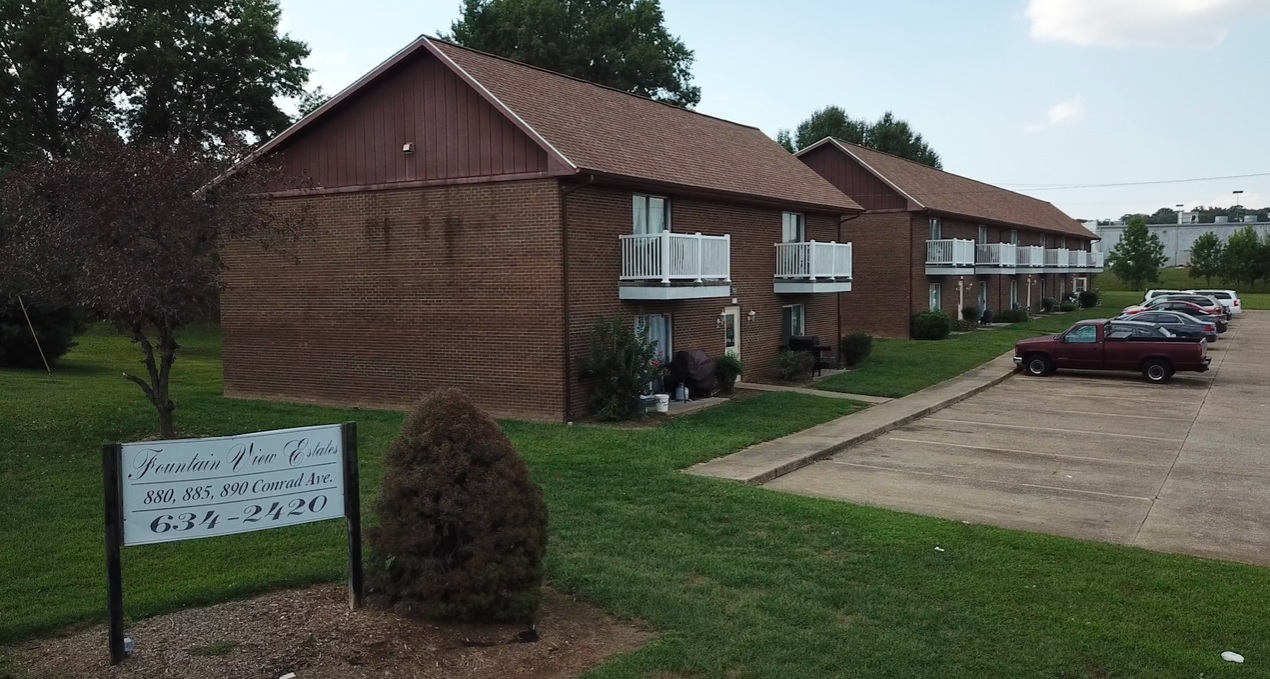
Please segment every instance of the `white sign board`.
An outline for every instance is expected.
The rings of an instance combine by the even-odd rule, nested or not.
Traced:
[[[232,534],[344,517],[344,452],[341,425],[325,425],[224,437],[123,444],[120,475],[124,546],[158,543]]]

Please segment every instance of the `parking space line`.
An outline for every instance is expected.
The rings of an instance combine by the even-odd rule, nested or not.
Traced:
[[[1072,394],[1070,398],[1094,398],[1119,400],[1168,405],[1198,405],[1193,401],[1165,400],[1150,398],[1144,398],[1113,396],[1090,394],[1080,393],[1082,394]]]
[[[1023,454],[1051,458],[1067,459],[1111,464],[1150,467],[1166,467],[1171,465],[1164,464],[1100,458],[1041,452],[1016,449],[981,446],[895,437],[887,437],[879,441],[892,441],[927,444],[996,452]]]
[[[1115,437],[1141,439],[1181,444],[1185,439],[1175,439],[1128,434],[1110,433],[1096,431],[1043,427],[1035,427],[995,423],[928,417],[925,421],[938,422],[944,422],[982,426],[1032,430],[1037,431],[1051,431],[1067,433],[1076,433]]]
[[[1069,488],[1019,482],[996,481],[982,478],[952,475],[901,469],[856,463],[844,462],[831,459],[821,462],[861,468],[942,478],[957,479],[1003,486],[1025,487],[1124,499],[1152,501],[1151,498]]]

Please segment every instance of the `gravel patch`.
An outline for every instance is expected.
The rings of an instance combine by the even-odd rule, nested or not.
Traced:
[[[639,627],[613,619],[595,607],[546,589],[537,628],[541,640],[533,643],[518,643],[523,625],[442,625],[367,608],[355,612],[348,609],[346,588],[327,586],[279,593],[146,619],[128,626],[126,633],[137,641],[133,654],[119,666],[109,667],[105,626],[61,638],[34,640],[0,652],[32,679],[139,678],[275,679],[291,672],[299,679],[361,679],[370,677],[473,679],[516,677],[540,679],[573,677],[601,663],[606,658],[638,648],[651,636]]]

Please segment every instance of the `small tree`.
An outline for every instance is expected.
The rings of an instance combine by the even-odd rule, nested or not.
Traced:
[[[44,159],[11,172],[0,187],[0,201],[11,219],[0,224],[0,260],[14,264],[10,272],[22,292],[51,304],[79,308],[110,322],[142,347],[146,376],[124,375],[139,386],[158,412],[160,434],[167,439],[175,436],[169,374],[178,353],[177,333],[185,323],[212,315],[222,284],[219,244],[232,240],[254,241],[265,247],[278,247],[296,239],[308,218],[302,210],[272,210],[268,201],[258,198],[275,174],[257,163],[243,166],[231,179],[212,184],[228,167],[233,155],[209,155],[200,147],[167,147],[128,143],[108,132],[84,142],[71,157]]]
[[[658,369],[654,364],[658,349],[643,327],[637,330],[631,322],[615,318],[599,318],[594,324],[590,339],[590,354],[583,367],[583,377],[591,381],[590,401],[594,412],[600,420],[622,420],[635,418],[640,412],[639,398],[657,376]]]
[[[1247,226],[1231,234],[1224,247],[1221,263],[1222,277],[1237,283],[1246,282],[1252,284],[1259,275],[1262,241],[1253,226]]]
[[[86,330],[82,314],[65,307],[51,307],[25,298],[21,304],[15,295],[7,299],[4,293],[0,291],[0,367],[44,368],[44,361],[53,364],[74,346],[76,336]]]
[[[1203,277],[1210,286],[1212,277],[1220,274],[1222,265],[1223,244],[1220,238],[1213,232],[1207,232],[1196,239],[1192,246],[1190,255],[1189,272],[1192,278]]]
[[[385,474],[376,508],[380,524],[370,531],[372,595],[405,612],[430,618],[486,622],[532,622],[541,600],[542,562],[547,546],[547,513],[541,489],[531,480],[529,470],[497,423],[454,388],[431,394],[406,419],[400,436],[393,442],[385,461]]]
[[[1143,289],[1145,283],[1158,281],[1160,268],[1166,260],[1164,253],[1164,247],[1158,236],[1149,232],[1144,218],[1136,215],[1129,222],[1124,231],[1121,239],[1109,254],[1107,260],[1107,267],[1131,290]]]

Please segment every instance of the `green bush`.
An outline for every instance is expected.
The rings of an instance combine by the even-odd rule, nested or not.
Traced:
[[[802,379],[809,374],[813,366],[812,356],[806,352],[800,352],[784,349],[777,356],[777,374],[780,379],[792,381]]]
[[[1013,323],[1026,322],[1030,319],[1025,309],[1010,309],[1003,311],[996,315],[995,321],[1003,323]]]
[[[1064,302],[1060,304],[1059,310],[1063,312],[1068,312],[1075,311],[1077,308],[1076,304],[1069,302]]]
[[[372,602],[426,618],[472,622],[532,622],[539,607],[547,538],[547,512],[540,487],[532,481],[527,466],[496,422],[455,388],[434,393],[420,403],[408,417],[384,460],[385,469],[375,510],[380,522],[368,532],[370,555],[369,581]]]
[[[962,309],[961,318],[964,320],[974,322],[978,322],[982,316],[980,309],[976,306],[967,306]]]
[[[979,322],[963,319],[955,322],[954,327],[955,330],[961,332],[970,332],[976,330]]]
[[[1059,304],[1055,298],[1047,297],[1042,299],[1040,303],[1041,311],[1045,313],[1051,313],[1057,310]]]
[[[715,366],[716,378],[720,389],[725,393],[732,394],[736,381],[743,372],[743,364],[738,357],[727,353],[715,359]]]
[[[1100,296],[1098,292],[1094,290],[1087,290],[1080,292],[1078,297],[1080,306],[1083,308],[1093,308],[1099,306],[1100,302]]]
[[[644,411],[639,397],[648,389],[648,385],[659,375],[660,369],[654,364],[657,348],[644,331],[637,332],[630,322],[615,318],[599,318],[594,324],[590,338],[590,354],[584,364],[582,377],[591,383],[590,403],[597,418],[603,420],[623,420],[636,418]]]
[[[16,297],[7,300],[0,295],[0,367],[33,368],[44,369],[40,350],[50,364],[54,364],[75,345],[75,338],[86,330],[83,314],[70,309],[49,307],[26,300],[26,316]],[[32,326],[39,341],[38,348],[31,331]],[[26,323],[28,314],[31,324]]]
[[[873,347],[873,337],[866,333],[851,333],[841,338],[839,348],[839,360],[847,367],[853,367],[857,365],[870,355]]]
[[[946,314],[936,311],[929,311],[915,314],[912,319],[912,335],[915,340],[943,340],[951,333],[952,321]]]

